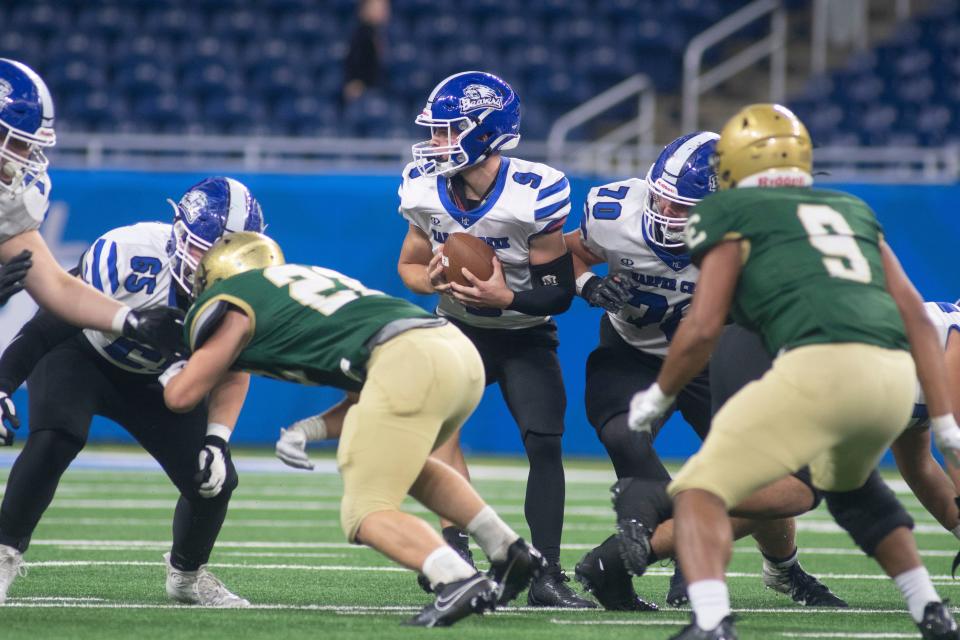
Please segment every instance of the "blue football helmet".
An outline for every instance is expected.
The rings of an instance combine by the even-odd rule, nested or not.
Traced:
[[[435,146],[432,139],[414,144],[411,152],[419,170],[425,176],[441,175],[449,178],[465,168],[479,163],[492,153],[516,147],[519,141],[520,99],[507,82],[491,74],[475,70],[452,75],[440,82],[431,93],[422,113],[415,120],[416,124],[430,128],[432,134],[445,135],[446,145]]]
[[[711,162],[719,135],[712,132],[701,131],[684,135],[676,139],[665,147],[647,173],[648,195],[643,214],[643,220],[649,240],[662,247],[672,249],[684,246],[685,217],[673,217],[661,214],[659,203],[661,199],[689,207],[696,204],[708,195],[717,190],[717,177]]]
[[[189,189],[178,202],[168,201],[174,209],[174,220],[171,238],[166,250],[171,257],[171,274],[187,294],[193,295],[194,277],[202,257],[211,246],[225,234],[240,231],[253,231],[262,233],[265,228],[261,206],[246,186],[234,179],[223,177],[211,177],[203,180]]]
[[[37,73],[22,63],[0,57],[0,190],[12,196],[19,195],[35,183],[47,183],[46,172],[49,162],[43,150],[54,145],[56,141],[54,129],[54,105],[47,86]],[[49,189],[41,188],[41,193],[48,194]]]

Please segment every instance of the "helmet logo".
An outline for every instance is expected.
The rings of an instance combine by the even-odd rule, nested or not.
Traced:
[[[711,172],[708,178],[708,188],[709,192],[716,192],[718,189],[718,178],[715,172]]]
[[[206,194],[202,191],[198,190],[193,190],[186,193],[180,200],[179,207],[189,224],[193,224],[197,220],[201,213],[207,206],[208,203]]]
[[[503,98],[497,94],[495,90],[487,86],[479,84],[470,84],[464,90],[464,96],[459,100],[459,104],[461,113],[465,114],[478,109],[487,108],[491,108],[499,110],[503,108]]]
[[[13,87],[6,79],[0,78],[0,103],[4,103],[9,102],[8,97],[13,91]]]

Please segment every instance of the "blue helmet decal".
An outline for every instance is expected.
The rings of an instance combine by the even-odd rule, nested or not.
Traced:
[[[644,207],[643,220],[648,236],[654,244],[668,248],[678,248],[683,246],[683,234],[686,224],[686,216],[665,215],[661,210],[665,205],[675,209],[670,203],[685,208],[692,207],[708,195],[717,190],[717,177],[711,162],[719,135],[713,132],[699,131],[679,137],[665,147],[647,173],[648,196]]]
[[[0,189],[19,195],[35,184],[46,183],[45,173],[49,163],[43,150],[55,144],[53,101],[46,85],[39,75],[23,63],[0,57]]]
[[[441,175],[449,177],[467,167],[478,163],[496,152],[515,147],[519,141],[520,111],[520,100],[509,84],[493,74],[477,71],[469,71],[452,75],[440,82],[431,93],[422,113],[416,118],[416,123],[431,129],[432,139],[415,144],[412,150],[414,159],[421,174],[427,176]]]
[[[203,180],[189,189],[177,203],[168,200],[174,209],[174,220],[172,236],[167,249],[172,258],[171,265],[173,277],[187,293],[192,293],[194,274],[204,253],[225,234],[240,231],[253,231],[262,233],[265,228],[261,206],[246,186],[234,179],[225,177],[211,177]]]

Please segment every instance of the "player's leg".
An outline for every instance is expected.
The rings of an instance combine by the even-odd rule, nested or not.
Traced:
[[[952,481],[937,461],[932,457],[929,427],[909,428],[895,440],[891,447],[896,463],[901,475],[917,498],[930,514],[934,516],[941,525],[960,539],[960,515],[957,508],[957,490]]]
[[[566,398],[556,346],[556,329],[552,324],[523,330],[511,346],[511,352],[503,357],[498,381],[505,401],[520,430],[529,465],[524,511],[534,545],[541,551],[548,562],[548,570],[533,583],[528,593],[528,603],[532,606],[553,606],[579,608],[596,607],[594,603],[577,595],[567,584],[569,580],[560,566],[560,546],[564,516],[565,484],[561,445]]]
[[[29,436],[10,472],[0,510],[0,603],[5,600],[7,591],[18,571],[22,554],[27,550],[33,532],[53,498],[61,476],[85,444],[92,416],[96,413],[108,386],[96,364],[72,340],[55,348],[38,363],[29,378]]]

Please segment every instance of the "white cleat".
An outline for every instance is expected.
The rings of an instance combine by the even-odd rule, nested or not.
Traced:
[[[166,593],[171,599],[183,603],[216,608],[235,608],[250,607],[250,602],[228,590],[222,582],[203,565],[197,571],[181,571],[173,567],[170,562],[170,552],[163,554],[167,570],[166,587]]]
[[[26,576],[26,569],[22,559],[22,555],[19,551],[12,547],[4,545],[0,545],[0,604],[4,604],[10,586],[18,575],[22,576]]]

